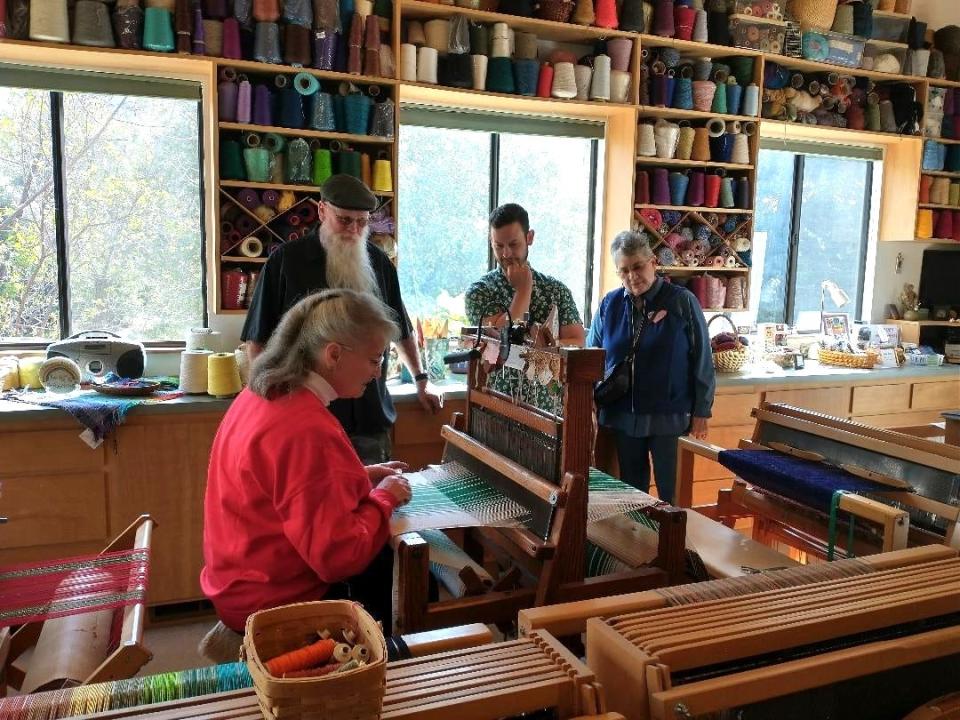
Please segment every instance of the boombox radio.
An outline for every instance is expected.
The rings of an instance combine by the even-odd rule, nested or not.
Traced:
[[[47,358],[60,356],[72,359],[80,366],[83,381],[97,380],[112,372],[124,378],[138,378],[143,376],[146,361],[145,352],[142,344],[125,340],[112,332],[98,330],[78,333],[67,338],[50,344],[47,349]]]

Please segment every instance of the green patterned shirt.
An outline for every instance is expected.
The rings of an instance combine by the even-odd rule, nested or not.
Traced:
[[[485,275],[467,289],[465,297],[466,315],[471,323],[480,324],[483,318],[501,314],[508,310],[516,292],[499,267]],[[531,322],[544,323],[553,304],[557,306],[559,326],[578,324],[582,321],[570,291],[562,282],[555,278],[532,270],[533,284],[529,313]],[[559,396],[557,386],[547,387],[527,380],[520,371],[508,367],[490,374],[488,384],[495,389],[531,405],[559,414]],[[515,322],[524,318],[511,318]]]

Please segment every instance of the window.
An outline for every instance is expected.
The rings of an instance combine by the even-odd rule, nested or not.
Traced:
[[[759,162],[753,261],[757,321],[792,324],[801,330],[818,330],[820,321],[821,283],[828,279],[840,286],[851,299],[850,305],[837,309],[827,299],[824,310],[846,312],[859,319],[862,308],[874,181],[874,165],[880,154],[844,148],[838,151],[852,156],[839,156],[824,147],[789,146],[785,149],[761,148]]]
[[[198,89],[192,85],[184,97],[160,97],[154,85],[147,94],[116,92],[87,92],[111,83],[78,76],[35,79],[29,69],[20,75],[4,70],[0,92],[0,343],[41,344],[81,331],[99,329],[147,342],[179,339],[186,327],[204,324],[204,274]]]
[[[433,315],[438,306],[462,313],[463,295],[469,285],[494,266],[489,249],[488,216],[493,207],[514,201],[527,208],[535,235],[530,262],[539,271],[557,277],[569,287],[585,321],[589,315],[593,284],[598,177],[602,177],[598,158],[602,157],[602,124],[578,123],[402,108],[399,159],[402,198],[399,207],[399,273],[404,301],[411,315]]]

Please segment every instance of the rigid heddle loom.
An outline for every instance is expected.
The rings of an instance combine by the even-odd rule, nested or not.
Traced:
[[[552,636],[544,632],[511,642],[488,644],[387,663],[386,691],[381,718],[385,720],[496,720],[522,715],[527,720],[564,720],[605,711],[604,696],[591,671]],[[152,720],[185,720],[189,718],[258,719],[263,717],[245,664],[231,664],[107,683],[0,700],[0,716],[8,720],[58,719],[80,715],[101,720],[142,717]]]
[[[0,626],[20,625],[8,639],[8,653],[3,666],[6,684],[24,693],[128,677],[135,674],[152,656],[143,644],[146,590],[153,522],[148,515],[143,515],[119,535],[104,551],[97,555],[0,568]],[[25,670],[16,663],[30,647],[33,651]]]
[[[513,622],[519,608],[659,586],[681,581],[687,559],[684,544],[685,514],[642,493],[590,469],[593,386],[603,373],[603,350],[564,348],[545,342],[541,326],[519,325],[507,331],[468,330],[464,337],[475,338],[475,351],[470,353],[466,410],[441,430],[445,442],[444,463],[411,480],[415,497],[411,509],[398,512],[394,530],[397,553],[397,619],[401,632],[443,627],[468,621]],[[625,558],[611,557],[610,548],[588,538],[588,527],[606,518],[637,512],[647,519],[655,551],[638,566],[630,548],[623,548]],[[489,374],[504,366],[522,374],[522,382],[539,383],[554,400],[549,411],[519,399],[531,393],[505,394],[488,383]],[[448,570],[437,573],[454,598],[429,602],[430,565],[446,564]],[[431,534],[405,530],[464,527],[458,544]],[[609,572],[599,577],[588,577],[588,552],[593,570]],[[442,494],[449,510],[438,512]],[[446,519],[432,521],[445,512]]]
[[[693,458],[698,455],[720,463],[738,475],[731,490],[721,490],[716,504],[697,509],[712,518],[730,523],[741,517],[753,517],[754,538],[768,544],[782,543],[819,557],[852,556],[928,543],[943,543],[960,548],[960,447],[784,405],[766,403],[752,412],[757,421],[752,438],[740,441],[738,450],[728,450],[689,438],[681,438],[676,499],[682,508],[692,504]]]
[[[704,719],[789,720],[804,718],[856,718],[860,720],[898,720],[933,699],[960,690],[960,558],[950,557],[801,585],[724,598],[696,600],[586,621],[587,663],[606,690],[609,708],[631,720]]]

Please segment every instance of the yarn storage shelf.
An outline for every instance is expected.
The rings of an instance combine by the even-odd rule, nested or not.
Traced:
[[[639,39],[638,34],[630,32],[541,19],[435,3],[421,0],[402,0],[400,7],[402,20],[443,18],[448,19],[459,14],[476,23],[505,23],[515,30],[534,33],[541,39],[570,43],[584,43],[616,37]]]
[[[763,57],[761,52],[745,48],[697,42],[640,33],[641,47],[658,48],[667,47],[672,48],[680,52],[704,57],[717,58],[725,58],[734,56],[741,57]]]
[[[254,258],[250,258],[243,256],[237,256],[221,255],[220,258],[222,262],[246,263],[257,264],[264,264],[267,262],[267,258],[260,257]]]
[[[420,87],[447,93],[464,93],[470,95],[511,99],[517,99],[525,101],[532,101],[549,104],[562,104],[567,111],[575,111],[577,107],[588,107],[600,101],[592,101],[576,99],[552,98],[539,97],[535,95],[530,96],[496,92],[448,86],[438,84],[403,81],[402,87]]]
[[[775,63],[793,70],[823,73],[836,73],[888,82],[899,81],[913,85],[917,85],[929,82],[927,78],[869,70],[861,68],[853,68],[810,60],[766,53],[764,57],[766,63]]]
[[[288,190],[296,192],[302,192],[319,193],[321,188],[314,185],[301,185],[240,181],[223,180],[219,183],[223,187],[248,187],[261,190],[276,190],[281,191]],[[390,192],[374,192],[376,196],[391,198],[396,194],[392,191]]]
[[[921,173],[925,175],[936,176],[941,177],[960,178],[960,172],[940,171],[926,170],[922,170]]]
[[[723,267],[717,267],[695,266],[691,267],[685,266],[658,266],[658,269],[663,271],[668,274],[697,274],[705,272],[732,273],[750,273],[750,267],[735,267],[731,268]]]
[[[238,60],[223,58],[209,58],[221,67],[232,67],[238,70],[257,73],[282,74],[294,75],[303,72],[314,76],[321,80],[344,81],[359,84],[396,85],[397,81],[394,77],[374,76],[336,71],[320,70],[314,68],[265,63],[251,60]],[[153,55],[158,53],[147,53]]]
[[[658,165],[697,168],[718,168],[734,170],[752,170],[754,166],[749,164],[728,163],[708,161],[702,161],[674,159],[663,159],[655,157],[637,156],[636,163],[643,165]]]
[[[634,205],[635,209],[646,209],[673,210],[683,212],[699,212],[725,214],[741,214],[750,215],[754,214],[754,209],[718,208],[709,208],[701,206],[687,206],[659,205],[646,203],[642,204],[639,203]]]
[[[274,126],[268,126],[231,122],[222,122],[217,123],[221,130],[262,133],[270,133],[284,136],[312,138],[334,140],[351,143],[389,145],[394,144],[394,139],[378,136],[320,131],[305,129],[296,129]]]
[[[738,121],[742,122],[757,121],[762,118],[756,116],[734,115],[682,109],[645,105],[640,105],[640,118],[679,120],[699,120],[708,121],[714,118],[718,118],[725,121]]]

